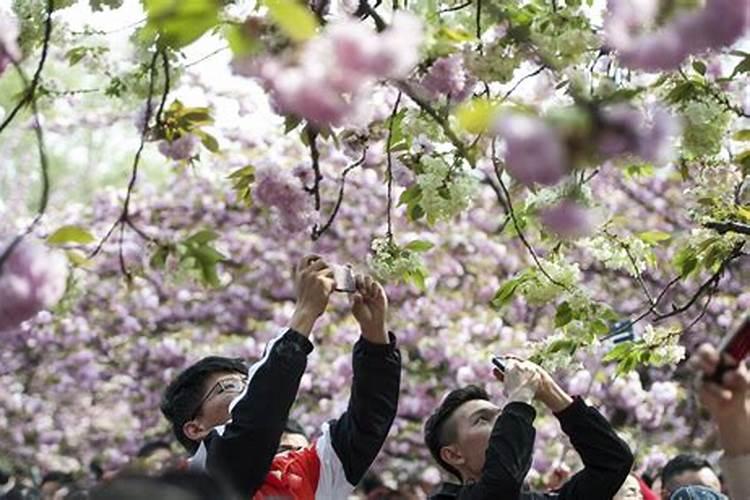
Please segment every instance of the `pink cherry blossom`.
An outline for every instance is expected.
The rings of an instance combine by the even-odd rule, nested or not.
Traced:
[[[592,229],[592,217],[587,209],[574,201],[566,199],[551,207],[546,207],[540,211],[540,218],[545,227],[557,235],[564,238],[576,238],[584,236],[590,233]]]
[[[2,13],[3,14],[0,18],[0,74],[2,74],[9,65],[14,61],[18,61],[21,57],[21,53],[17,44],[17,40],[19,33],[18,25],[15,19]]]

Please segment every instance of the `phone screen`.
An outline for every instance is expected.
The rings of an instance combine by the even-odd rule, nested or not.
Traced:
[[[502,360],[502,358],[496,356],[492,358],[492,362],[494,366],[504,373],[506,369],[505,365]]]

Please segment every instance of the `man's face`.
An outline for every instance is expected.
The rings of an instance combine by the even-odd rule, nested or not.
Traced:
[[[230,403],[244,390],[247,380],[245,375],[235,372],[217,372],[208,376],[204,386],[204,391],[201,404],[193,418],[184,424],[183,429],[186,435],[191,439],[198,441],[207,435],[212,428],[227,423],[231,417],[229,409]]]
[[[485,455],[493,427],[501,409],[486,400],[473,400],[464,404],[457,409],[445,425],[455,428],[455,441],[448,447],[453,448],[453,452],[444,453],[443,458],[461,472],[465,481],[479,478],[485,462]]]
[[[297,450],[305,447],[309,445],[309,441],[304,435],[296,433],[292,433],[284,432],[281,437],[278,448],[277,453],[282,453],[289,450]]]
[[[685,471],[673,477],[664,485],[661,493],[662,499],[667,500],[673,491],[683,486],[698,485],[705,486],[717,492],[721,492],[721,484],[717,475],[708,466],[696,471],[693,470]]]
[[[643,498],[638,481],[633,475],[628,475],[625,481],[620,489],[617,493],[613,498],[613,500],[643,500]]]

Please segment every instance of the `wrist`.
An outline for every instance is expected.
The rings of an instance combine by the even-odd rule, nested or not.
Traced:
[[[543,389],[537,398],[544,403],[553,413],[558,413],[569,407],[574,402],[573,398],[556,383],[552,383]]]
[[[320,315],[304,307],[298,307],[295,311],[290,322],[290,328],[305,336],[309,337],[315,324],[315,323],[319,316]]]
[[[360,325],[362,337],[363,337],[370,342],[380,344],[389,344],[389,338],[387,330],[385,325]]]
[[[719,440],[726,455],[731,456],[743,455],[750,453],[750,427],[747,422],[750,422],[750,414],[736,415],[729,417],[722,417],[716,419],[718,430]]]

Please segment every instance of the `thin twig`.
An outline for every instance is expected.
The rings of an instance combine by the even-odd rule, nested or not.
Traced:
[[[91,254],[90,257],[96,256],[101,250],[104,244],[118,227],[120,228],[119,241],[119,259],[121,270],[129,281],[133,278],[127,269],[124,257],[123,247],[124,237],[124,230],[125,224],[134,229],[134,225],[130,218],[129,210],[132,194],[134,190],[137,179],[140,160],[149,130],[149,125],[153,112],[153,105],[154,89],[156,81],[157,69],[157,61],[162,51],[156,51],[153,56],[149,68],[150,75],[148,96],[147,97],[144,121],[140,136],[139,146],[135,154],[131,171],[131,176],[127,188],[126,195],[122,210],[118,218],[105,235]],[[166,96],[169,91],[169,87],[166,83],[162,96],[162,101],[166,101]],[[146,234],[138,229],[137,233],[143,237]]]
[[[220,53],[229,49],[229,45],[219,48],[200,58],[184,65],[184,68],[192,67]]]
[[[313,169],[314,177],[313,188],[306,188],[306,190],[314,196],[315,207],[316,211],[320,211],[321,204],[320,187],[320,183],[322,179],[319,162],[320,154],[317,145],[318,132],[315,130],[309,124],[305,129],[306,135],[311,158],[311,168]]]
[[[522,83],[526,80],[535,76],[539,74],[547,68],[546,64],[541,66],[532,72],[522,77],[505,93],[501,99],[501,101],[507,100],[510,96],[520,85]]]
[[[507,202],[508,212],[518,235],[524,245],[532,257],[536,265],[545,277],[552,283],[566,291],[570,288],[551,277],[542,264],[535,251],[526,238],[517,220],[509,192],[502,179],[500,166],[494,154],[494,140],[493,142],[493,152],[492,159],[496,177],[498,182]]]
[[[158,51],[161,56],[164,75],[164,83],[166,91],[163,92],[157,113],[156,112],[155,122],[157,127],[161,126],[162,120],[162,114],[164,110],[170,86],[170,70],[168,58],[166,51],[166,49],[162,48]]]
[[[452,12],[460,10],[469,6],[473,3],[473,0],[468,0],[467,2],[449,7],[444,8],[438,11],[437,14],[439,15],[445,13]]]
[[[377,32],[382,32],[387,28],[387,24],[376,10],[369,4],[368,0],[360,0],[358,8],[355,14],[363,20],[367,19],[368,17],[372,18],[375,24]],[[394,6],[394,11],[398,9],[397,6]]]
[[[621,246],[625,252],[633,268],[635,275],[636,279],[644,293],[648,301],[649,305],[655,306],[654,300],[648,288],[643,279],[641,271],[638,266],[635,258],[632,253],[628,244],[618,239],[614,236],[610,236]]]
[[[311,237],[313,241],[318,240],[331,226],[338,212],[343,201],[345,186],[345,179],[349,172],[363,164],[366,158],[367,148],[365,148],[361,157],[358,161],[350,165],[344,169],[340,178],[340,186],[337,200],[334,207],[325,224],[321,228],[316,224],[313,228]]]
[[[31,103],[32,112],[34,120],[34,129],[39,157],[42,187],[39,205],[36,216],[23,232],[17,235],[3,251],[0,255],[0,273],[2,272],[2,268],[12,252],[21,242],[38,225],[45,213],[47,208],[49,197],[50,188],[49,167],[46,151],[43,131],[41,122],[39,118],[39,112],[36,100],[32,98]],[[14,61],[13,64],[24,85],[28,85],[28,80],[19,64]]]
[[[392,225],[392,183],[393,179],[392,170],[392,154],[391,149],[394,124],[402,96],[402,92],[400,90],[399,92],[389,119],[388,134],[386,143],[387,175],[387,238],[391,241],[393,240]]]
[[[47,58],[52,30],[52,17],[54,9],[54,0],[47,0],[47,16],[45,22],[45,28],[41,56],[30,85],[26,87],[23,96],[0,125],[0,134],[8,126],[23,106],[34,100],[36,90],[39,84],[41,74]]]
[[[750,235],[750,225],[746,224],[739,223],[733,222],[708,222],[703,224],[705,228],[713,229],[722,234],[729,232],[744,234]]]

